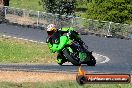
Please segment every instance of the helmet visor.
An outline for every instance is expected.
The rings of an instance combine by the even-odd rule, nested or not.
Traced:
[[[51,35],[55,32],[53,31],[47,31],[48,36],[49,35]]]

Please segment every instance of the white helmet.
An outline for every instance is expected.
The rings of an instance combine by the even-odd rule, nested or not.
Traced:
[[[48,35],[52,35],[53,33],[57,31],[56,26],[55,24],[49,24],[47,27],[47,31]]]
[[[56,29],[56,25],[52,24],[49,24],[47,27],[47,31],[52,31]]]

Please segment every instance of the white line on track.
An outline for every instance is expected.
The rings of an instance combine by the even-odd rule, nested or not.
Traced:
[[[6,35],[1,35],[4,37],[17,39],[28,41],[36,43],[38,43],[47,44],[44,42],[40,42],[28,39],[15,37]]]
[[[104,57],[106,59],[103,61],[98,63],[106,63],[110,61],[109,57],[99,54],[95,53],[93,53],[101,57]]]

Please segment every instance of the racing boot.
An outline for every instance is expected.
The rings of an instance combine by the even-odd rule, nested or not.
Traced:
[[[58,53],[56,62],[60,65],[61,65],[66,62],[67,62],[67,59],[63,56],[59,54]]]
[[[60,65],[62,65],[63,64],[62,59],[58,58],[57,58],[56,62]]]

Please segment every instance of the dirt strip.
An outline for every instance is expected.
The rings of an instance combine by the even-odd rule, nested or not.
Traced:
[[[17,71],[0,71],[0,82],[12,82],[16,83],[31,82],[42,82],[40,83],[51,82],[59,81],[70,80],[76,80],[76,74],[64,73],[53,73],[39,72],[31,72]],[[132,78],[130,79],[132,80]],[[132,83],[132,81],[130,82]]]
[[[56,81],[67,80],[75,80],[76,76],[76,74],[61,73],[51,73],[37,72],[29,72],[15,71],[0,71],[0,82],[4,82],[2,81],[7,82],[13,82],[17,83],[28,82],[44,82],[42,83],[50,81],[51,82],[52,80],[52,82]]]

